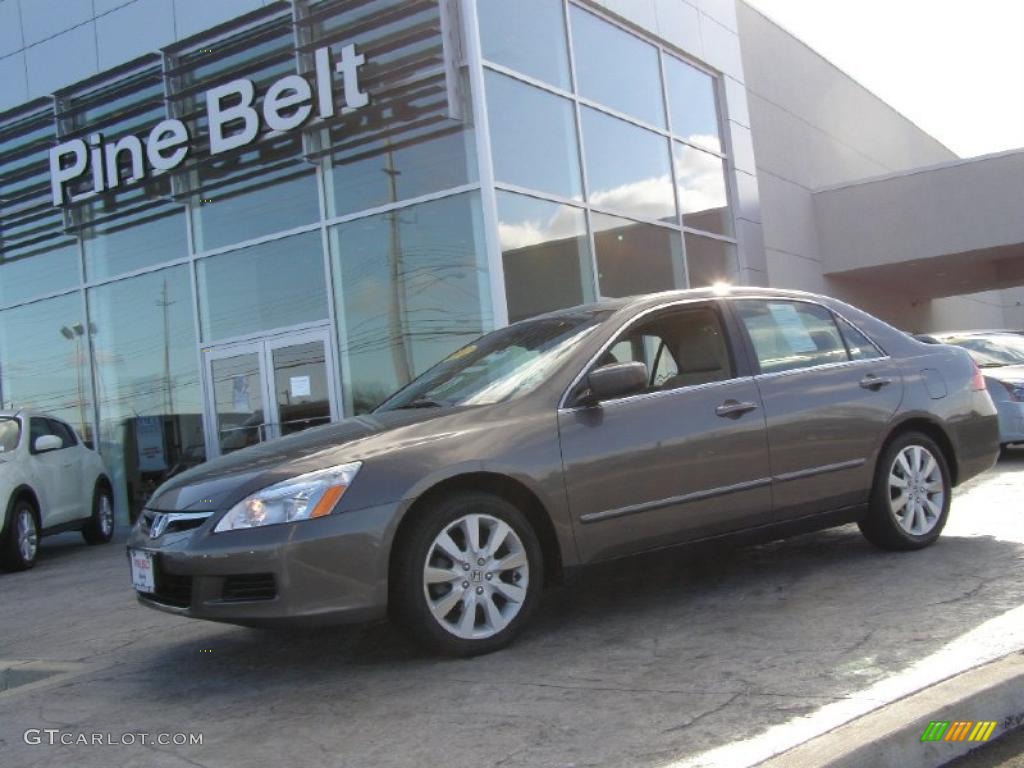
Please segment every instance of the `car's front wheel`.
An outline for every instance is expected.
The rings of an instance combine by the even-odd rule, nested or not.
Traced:
[[[495,495],[466,491],[443,499],[418,512],[396,549],[391,593],[394,612],[416,639],[436,651],[463,656],[491,652],[507,645],[524,626],[537,601],[543,584],[543,562],[540,544],[530,523],[516,506]]]
[[[908,432],[897,437],[884,450],[877,466],[867,517],[858,525],[866,538],[878,547],[889,550],[906,550],[919,549],[932,543],[939,537],[948,517],[951,500],[951,482],[949,469],[943,452],[929,436],[916,432]]]
[[[4,570],[13,571],[27,570],[35,565],[40,535],[35,511],[31,504],[23,500],[15,503],[11,512],[11,518],[6,537],[0,545],[0,565]]]
[[[94,492],[92,516],[82,529],[82,536],[88,544],[98,544],[110,542],[114,532],[114,512],[112,495],[109,490],[99,485]]]

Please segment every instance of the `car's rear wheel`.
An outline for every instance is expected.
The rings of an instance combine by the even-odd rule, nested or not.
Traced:
[[[29,502],[21,500],[14,504],[7,533],[0,547],[0,565],[4,570],[13,571],[25,570],[34,566],[37,557],[40,534],[35,510]]]
[[[100,544],[109,542],[113,538],[114,526],[114,513],[112,496],[109,489],[99,485],[94,492],[92,515],[82,530],[83,537],[88,544]]]
[[[899,436],[889,444],[880,458],[876,470],[867,517],[859,525],[866,538],[878,547],[889,550],[906,550],[919,549],[932,543],[939,537],[948,517],[951,500],[951,482],[949,469],[944,454],[934,441],[926,435],[916,432],[909,432]]]
[[[543,562],[540,544],[531,525],[519,509],[504,499],[487,493],[463,492],[442,499],[419,512],[397,548],[391,593],[394,613],[418,641],[433,649],[450,654],[464,656],[490,652],[506,646],[525,625],[539,597],[543,582]]]

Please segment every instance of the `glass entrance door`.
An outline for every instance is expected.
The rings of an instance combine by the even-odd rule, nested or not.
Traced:
[[[270,439],[329,422],[340,417],[327,330],[312,330],[269,337],[256,341],[207,347],[203,349],[206,379],[209,456],[222,455]]]

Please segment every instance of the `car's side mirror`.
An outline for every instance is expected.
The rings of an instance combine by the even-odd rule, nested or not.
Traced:
[[[623,397],[641,392],[648,387],[649,375],[647,367],[643,362],[625,362],[605,365],[591,371],[586,379],[592,401],[600,401]]]
[[[41,453],[59,449],[63,447],[63,441],[59,436],[52,435],[42,435],[37,438],[32,446],[35,453]]]

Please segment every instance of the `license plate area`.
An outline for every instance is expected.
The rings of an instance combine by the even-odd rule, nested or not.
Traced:
[[[154,556],[148,552],[137,550],[131,550],[129,554],[132,585],[137,591],[149,594],[156,592],[155,581]]]

